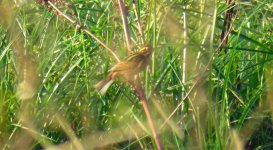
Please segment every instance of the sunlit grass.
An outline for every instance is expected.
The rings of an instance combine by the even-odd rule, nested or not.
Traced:
[[[146,42],[152,45],[154,49],[149,68],[141,73],[141,79],[149,104],[150,111],[159,136],[160,143],[164,149],[269,149],[273,148],[272,113],[273,109],[271,91],[272,61],[272,6],[269,0],[259,2],[235,3],[236,16],[233,21],[228,44],[215,54],[220,42],[220,36],[223,29],[223,14],[228,8],[224,1],[172,1],[147,1],[137,0],[135,9],[131,1],[126,2],[128,13],[128,23],[131,34],[132,44],[136,50],[142,43],[136,15],[138,14]],[[0,11],[0,93],[0,146],[4,149],[92,149],[96,148],[113,149],[156,149],[156,144],[152,135],[149,124],[139,100],[128,84],[119,79],[112,84],[104,96],[93,88],[96,83],[108,75],[108,70],[117,63],[113,56],[95,40],[77,28],[53,10],[32,1],[19,5],[7,5],[5,0],[0,6],[5,8]],[[78,0],[71,2],[73,8],[66,4],[61,5],[57,4],[59,8],[83,25],[107,45],[112,48],[117,56],[122,60],[127,56],[127,51],[119,8],[116,1],[85,1]],[[182,106],[169,117],[189,91],[189,96],[185,99]],[[73,11],[77,11],[77,15],[73,15]]]

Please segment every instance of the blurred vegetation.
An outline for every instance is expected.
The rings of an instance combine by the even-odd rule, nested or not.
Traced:
[[[149,104],[150,110],[159,135],[159,139],[164,149],[273,149],[273,129],[272,120],[273,114],[272,89],[273,19],[273,4],[271,0],[257,1],[236,1],[234,6],[227,5],[224,0],[148,0],[126,1],[127,18],[133,47],[136,51],[142,44],[138,26],[138,16],[145,38],[145,42],[153,46],[154,51],[149,68],[141,73],[141,78]],[[108,75],[108,71],[116,62],[103,46],[60,15],[52,8],[45,5],[42,0],[14,1],[2,0],[0,4],[0,134],[0,146],[4,149],[67,149],[70,145],[72,149],[157,149],[145,115],[139,100],[128,84],[119,79],[114,82],[105,95],[101,95],[93,88],[96,83]],[[87,1],[81,0],[65,1],[55,0],[56,6],[83,25],[107,45],[112,48],[121,60],[127,57],[123,26],[117,1],[111,0],[101,0]],[[233,15],[226,45],[221,44],[221,33],[226,27],[222,25],[225,19],[224,13],[234,7]],[[170,119],[166,120],[183,99],[183,104]],[[25,96],[27,100],[21,100]]]

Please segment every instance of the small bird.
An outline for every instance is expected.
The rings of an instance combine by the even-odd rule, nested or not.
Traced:
[[[149,63],[149,59],[153,49],[150,45],[145,45],[145,46],[141,48],[138,52],[134,53],[127,58],[125,60],[118,63],[112,68],[109,71],[109,73],[107,77],[96,84],[95,87],[101,94],[104,94],[113,81],[117,76],[122,78],[124,81],[129,82],[134,80],[136,76],[137,75],[144,69],[146,68]]]

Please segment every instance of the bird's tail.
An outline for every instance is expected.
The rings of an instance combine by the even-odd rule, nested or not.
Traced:
[[[113,81],[109,75],[108,77],[107,77],[96,84],[95,87],[101,94],[105,94],[108,88],[109,88]]]

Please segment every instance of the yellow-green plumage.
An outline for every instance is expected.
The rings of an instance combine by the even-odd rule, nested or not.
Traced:
[[[149,59],[152,52],[153,51],[151,46],[147,45],[148,46],[144,46],[140,51],[135,53],[131,55],[126,59],[125,60],[120,62],[113,67],[113,68],[109,70],[109,75],[104,79],[95,85],[95,88],[103,93],[105,93],[107,89],[113,81],[117,76],[121,77],[124,81],[133,81],[135,76],[136,75],[142,71],[144,69],[145,69],[149,62]]]

